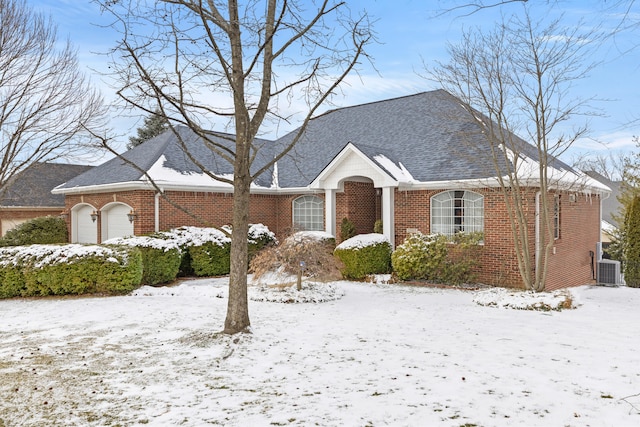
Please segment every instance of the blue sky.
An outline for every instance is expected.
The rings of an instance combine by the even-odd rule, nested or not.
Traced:
[[[347,0],[349,7],[356,12],[365,9],[375,21],[375,30],[380,43],[370,49],[377,72],[370,68],[362,69],[361,79],[353,79],[340,98],[335,99],[335,106],[347,106],[435,89],[436,85],[418,76],[423,68],[423,61],[428,64],[447,60],[446,42],[455,43],[460,39],[461,29],[479,26],[489,28],[500,20],[500,15],[521,11],[520,3],[483,10],[465,17],[465,9],[439,16],[444,7],[464,1],[425,0]],[[600,64],[575,88],[576,95],[607,100],[591,104],[606,117],[594,117],[590,121],[592,139],[580,140],[563,160],[569,161],[579,154],[603,154],[634,149],[632,135],[640,135],[640,47],[633,49],[640,41],[640,28],[621,34],[599,49],[595,58]],[[100,75],[91,70],[105,71],[106,57],[99,54],[106,52],[117,43],[117,34],[104,26],[109,17],[101,15],[99,6],[87,0],[29,0],[29,5],[51,16],[58,26],[60,37],[68,37],[77,48],[81,67],[87,71],[108,101],[114,98],[113,90],[106,85]],[[551,17],[563,12],[569,23],[581,18],[589,25],[600,22],[605,30],[620,25],[620,16],[613,11],[603,12],[603,2],[592,0],[538,2],[533,11]],[[114,117],[110,125],[123,135],[132,135],[141,122],[139,117]],[[634,2],[629,15],[640,22],[640,2]],[[121,136],[121,144],[127,141],[126,136]]]

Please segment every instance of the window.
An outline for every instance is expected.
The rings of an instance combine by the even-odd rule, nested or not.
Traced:
[[[482,195],[471,191],[457,191],[452,190],[439,193],[431,198],[431,232],[447,235],[453,235],[459,232],[483,232],[484,214],[483,203],[484,199]]]
[[[554,211],[553,215],[554,233],[554,239],[559,239],[560,237],[560,213],[561,209],[560,202],[560,195],[555,195],[554,198]]]
[[[324,231],[323,214],[323,199],[315,196],[302,196],[297,198],[293,202],[293,224],[295,228],[308,231]]]

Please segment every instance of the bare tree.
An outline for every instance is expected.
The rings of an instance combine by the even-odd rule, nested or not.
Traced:
[[[300,137],[309,120],[365,55],[364,47],[373,39],[366,16],[352,18],[344,2],[324,0],[309,2],[290,0],[237,1],[171,0],[144,2],[131,0],[100,2],[104,8],[115,15],[123,39],[114,52],[113,69],[119,83],[118,94],[128,106],[152,113],[157,109],[173,124],[185,125],[198,135],[215,156],[233,165],[233,180],[215,179],[232,184],[234,192],[228,310],[223,331],[231,334],[248,330],[250,326],[247,296],[247,242],[250,184],[290,150]],[[300,96],[306,105],[298,133],[287,146],[281,148],[271,161],[253,170],[252,166],[261,147],[255,140],[264,130],[264,123],[286,119],[277,107]],[[206,174],[213,176],[188,150],[187,146],[181,141],[185,153]],[[213,131],[224,126],[232,130],[233,140],[221,141],[225,136]]]
[[[577,168],[586,172],[593,171],[612,181],[620,181],[623,175],[626,161],[628,157],[625,152],[620,151],[616,152],[611,151],[606,154],[590,155],[586,154],[579,156],[572,161],[573,167]]]
[[[0,167],[0,196],[6,189],[7,183],[20,172],[37,163],[72,156],[79,146],[86,146],[84,139],[88,137],[86,129],[99,125],[102,112],[102,100],[79,70],[75,51],[67,40],[60,49],[55,25],[43,16],[35,12],[20,0],[0,0],[0,153],[2,160]]]
[[[527,7],[523,7],[523,18],[514,17],[504,21],[489,33],[466,31],[460,44],[449,46],[450,61],[429,70],[428,75],[461,100],[464,107],[475,120],[491,149],[493,168],[506,204],[520,274],[527,289],[544,291],[548,259],[554,240],[554,201],[549,191],[559,187],[562,179],[554,165],[554,158],[560,155],[588,130],[586,126],[568,131],[561,128],[568,119],[586,113],[588,100],[570,97],[569,89],[574,81],[585,76],[591,65],[586,62],[586,55],[594,34],[580,34],[577,29],[564,29],[559,19],[547,25],[532,21]],[[531,231],[528,226],[527,200],[532,185],[539,189],[539,246],[531,248]],[[520,132],[535,148],[532,154],[522,139],[516,136]],[[534,169],[525,159],[537,159]]]

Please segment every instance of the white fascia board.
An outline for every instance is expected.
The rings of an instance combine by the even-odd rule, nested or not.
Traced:
[[[150,183],[139,181],[131,181],[125,182],[104,184],[84,186],[80,186],[68,188],[62,188],[56,187],[50,192],[53,194],[76,194],[97,193],[114,192],[138,190],[148,190],[153,188]]]
[[[56,188],[52,190],[52,194],[63,194],[67,195],[95,193],[105,193],[140,190],[155,190],[155,188],[150,182],[144,181],[129,181],[131,182],[115,183],[68,188]],[[218,193],[233,193],[233,189],[231,185],[215,186],[201,186],[174,184],[170,182],[155,182],[156,186],[163,191],[205,192]],[[257,187],[253,185],[250,190],[250,194],[283,194],[316,193],[319,191],[306,187],[276,188]]]
[[[401,190],[434,190],[480,188],[501,188],[498,178],[484,178],[482,179],[445,180],[441,181],[401,183],[398,187]],[[551,190],[568,191],[581,192],[587,194],[609,195],[611,191],[608,187],[600,183],[597,185],[589,185],[593,183],[584,183],[577,180],[573,183],[565,181],[555,182],[550,182],[548,186]],[[540,188],[540,183],[539,179],[520,179],[520,187]],[[508,177],[504,177],[504,181],[508,182]]]

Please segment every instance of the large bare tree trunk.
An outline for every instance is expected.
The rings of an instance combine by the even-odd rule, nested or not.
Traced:
[[[155,2],[122,1],[98,1],[116,16],[116,26],[121,25],[122,41],[116,49],[115,61],[110,65],[123,85],[118,94],[128,106],[166,117],[170,124],[187,126],[203,140],[215,159],[233,165],[233,179],[220,175],[218,170],[211,171],[202,161],[201,153],[193,153],[173,128],[186,156],[205,174],[218,181],[233,185],[233,214],[228,312],[223,332],[232,334],[250,330],[247,295],[248,249],[247,240],[251,183],[290,151],[301,136],[310,119],[358,63],[372,37],[366,15],[354,20],[349,12],[342,12],[346,5],[343,1],[323,0],[313,3],[294,0],[236,1],[167,0]],[[264,121],[279,121],[286,117],[278,108],[295,98],[304,98],[308,109],[302,112],[301,126],[286,146],[280,148],[266,164],[253,164],[264,142],[257,144],[255,138],[263,133]],[[149,31],[149,27],[163,27],[156,31]],[[229,135],[227,129],[234,129],[234,135]]]
[[[231,260],[229,282],[229,295],[227,311],[224,328],[224,332],[230,334],[241,332],[247,332],[250,325],[247,290],[248,248],[247,244],[248,226],[248,217],[250,197],[250,182],[246,182],[246,174],[244,181],[241,176],[236,176],[234,187],[233,214],[233,231],[231,241]]]

